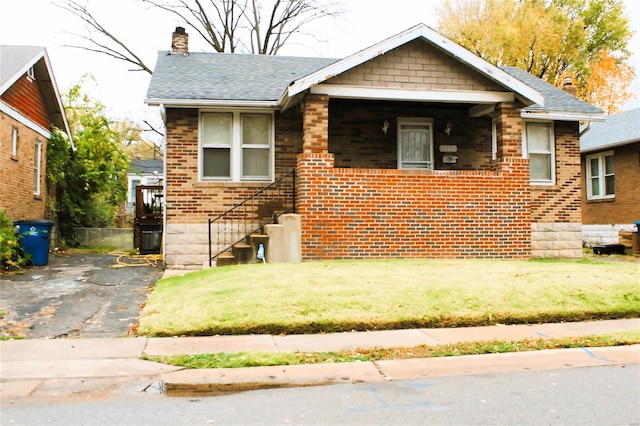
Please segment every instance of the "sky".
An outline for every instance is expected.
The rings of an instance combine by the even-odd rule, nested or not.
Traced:
[[[58,7],[50,0],[0,0],[0,44],[31,45],[46,46],[57,84],[61,93],[81,81],[84,75],[92,75],[95,82],[82,84],[95,98],[105,105],[111,118],[126,118],[137,121],[146,120],[157,123],[159,119],[158,109],[143,104],[150,77],[146,72],[132,70],[133,66],[102,55],[66,46],[83,42],[71,33],[87,34],[80,20]],[[306,45],[290,45],[279,53],[289,55],[343,58],[420,23],[435,27],[436,21],[434,11],[441,0],[343,0],[348,11],[336,21],[324,21],[312,30],[320,39],[306,38]],[[153,67],[158,51],[170,49],[171,35],[176,26],[185,26],[178,19],[141,4],[140,0],[83,0],[95,16],[136,51],[141,53],[144,62]],[[630,64],[636,68],[636,79],[631,87],[637,98],[624,106],[624,110],[640,107],[640,0],[623,0],[630,20],[630,25],[635,34],[629,45],[634,55]],[[195,34],[190,35],[190,51],[211,51]]]

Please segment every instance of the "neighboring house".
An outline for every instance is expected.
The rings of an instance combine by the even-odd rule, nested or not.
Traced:
[[[5,46],[0,46],[0,210],[4,211],[10,220],[26,220],[47,218],[46,162],[47,144],[53,129],[58,128],[70,136],[69,128],[48,56],[44,47],[24,46]]]
[[[241,228],[240,222],[231,222],[242,215],[269,217],[284,199],[255,203],[253,194],[268,185],[280,185],[282,177],[295,168],[295,186],[285,186],[284,194],[290,196],[301,221],[301,252],[303,260],[413,257],[470,258],[508,258],[555,257],[578,258],[582,256],[579,133],[579,121],[603,120],[602,111],[514,67],[495,67],[426,26],[418,25],[346,58],[331,59],[188,52],[187,34],[179,27],[173,35],[173,52],[160,52],[145,103],[161,107],[166,127],[164,259],[168,268],[199,268],[220,249],[209,242],[230,226],[211,220],[232,207],[234,212],[225,216],[233,229]]]
[[[635,222],[640,222],[640,108],[609,116],[604,123],[592,123],[583,133],[580,139],[580,148],[582,160],[583,189],[582,206],[583,239],[586,245],[590,246],[598,244],[617,244],[619,240],[619,231],[636,231]]]
[[[163,160],[133,159],[131,163],[127,177],[128,183],[128,192],[126,208],[126,214],[133,214],[135,211],[136,191],[136,187],[140,185],[146,186],[153,185],[163,185],[164,177],[163,164]]]

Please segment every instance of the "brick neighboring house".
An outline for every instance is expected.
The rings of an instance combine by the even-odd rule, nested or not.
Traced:
[[[160,52],[145,103],[161,107],[166,126],[164,258],[168,268],[199,268],[208,260],[208,221],[295,169],[295,208],[301,222],[302,260],[412,257],[479,258],[582,257],[579,121],[603,120],[600,110],[514,67],[497,68],[426,26],[418,25],[344,59],[308,58],[188,52],[187,34],[179,27],[173,35],[173,52]]]
[[[598,244],[617,244],[619,240],[619,231],[636,231],[635,222],[640,221],[640,108],[609,116],[606,122],[592,124],[583,134],[580,139],[583,181],[582,211],[583,237],[585,245],[592,246]]]
[[[46,166],[47,144],[53,128],[58,128],[69,135],[69,128],[48,56],[45,47],[2,45],[0,49],[0,207],[11,220],[26,220],[47,218],[47,207]]]

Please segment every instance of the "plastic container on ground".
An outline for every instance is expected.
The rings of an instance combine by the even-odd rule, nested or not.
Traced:
[[[20,243],[26,253],[30,255],[35,266],[44,266],[48,264],[49,256],[49,251],[53,222],[48,220],[40,219],[28,220],[15,221],[14,224],[18,229]]]

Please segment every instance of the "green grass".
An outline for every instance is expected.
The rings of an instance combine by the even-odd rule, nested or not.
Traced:
[[[158,281],[141,315],[139,334],[153,336],[233,334],[287,334],[411,328],[549,322],[632,317],[640,317],[639,262],[607,262],[588,259],[579,261],[441,260],[418,260],[332,261],[286,264],[257,264],[207,269]]]
[[[271,366],[328,363],[339,363],[359,361],[372,361],[417,358],[445,357],[450,356],[504,353],[567,348],[620,346],[625,345],[640,344],[640,329],[619,333],[559,339],[530,339],[519,341],[496,341],[460,343],[434,346],[420,345],[413,347],[358,349],[351,351],[317,352],[251,352],[161,356],[157,357],[143,357],[143,359],[191,369],[222,368],[235,368],[261,366]]]

